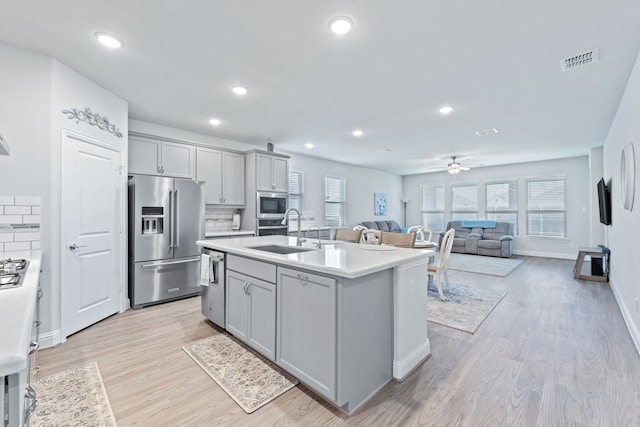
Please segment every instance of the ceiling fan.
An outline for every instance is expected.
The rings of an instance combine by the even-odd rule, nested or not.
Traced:
[[[457,174],[461,171],[467,171],[471,169],[470,167],[464,167],[458,162],[456,162],[456,156],[452,156],[452,161],[448,164],[447,169],[448,173],[451,174]]]

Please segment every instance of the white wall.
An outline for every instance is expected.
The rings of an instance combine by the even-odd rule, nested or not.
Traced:
[[[324,225],[324,180],[325,176],[344,178],[346,182],[346,226],[350,228],[363,221],[374,220],[396,220],[402,227],[403,223],[402,192],[402,177],[389,173],[327,160],[294,154],[290,154],[289,170],[293,172],[302,172],[304,185],[303,202],[303,216],[315,218],[306,222],[313,224]],[[388,214],[384,216],[374,216],[374,192],[386,193],[388,204]]]
[[[589,246],[591,241],[590,224],[591,209],[590,194],[595,192],[597,182],[591,182],[589,175],[589,164],[587,155],[579,157],[539,162],[534,162],[492,167],[474,168],[454,176],[444,172],[405,176],[403,180],[404,184],[404,197],[409,200],[407,207],[409,224],[418,224],[422,222],[420,209],[421,199],[421,186],[426,183],[445,183],[445,203],[447,207],[445,214],[446,220],[450,219],[450,188],[452,183],[475,182],[479,186],[479,206],[484,198],[484,182],[505,179],[514,179],[518,181],[518,205],[519,209],[518,224],[518,236],[514,239],[513,248],[515,254],[525,255],[575,259],[578,246]],[[564,176],[566,181],[567,235],[566,239],[531,237],[526,237],[526,178],[548,177],[546,176]],[[484,212],[478,212],[479,219],[484,219]]]
[[[127,103],[62,64],[48,57],[0,43],[0,92],[3,100],[0,104],[0,131],[11,147],[11,156],[0,156],[0,182],[3,195],[32,196],[40,198],[42,270],[40,284],[44,292],[40,310],[42,325],[40,329],[42,346],[58,344],[63,338],[60,334],[61,317],[60,302],[61,243],[60,192],[60,140],[62,128],[70,129],[102,140],[112,138],[109,134],[83,122],[70,121],[61,109],[72,108],[82,109],[89,107],[107,117],[120,128],[125,137],[115,143],[126,150],[127,120]]]
[[[152,123],[131,119],[129,122],[129,131],[140,133],[188,142],[209,145],[219,148],[224,148],[232,150],[245,151],[256,149],[266,149],[266,145],[262,147],[246,143],[193,132]]]
[[[640,77],[640,59],[637,59],[604,146],[604,181],[611,182],[612,216],[612,224],[606,228],[607,244],[611,251],[610,270],[610,283],[636,346],[640,350],[640,283],[638,265],[640,258],[640,250],[637,245],[640,240]],[[633,141],[635,152],[635,197],[633,210],[629,212],[621,207],[620,186],[620,159],[622,147],[629,141]]]
[[[51,273],[49,285],[50,292],[45,292],[42,306],[48,311],[42,329],[45,333],[41,338],[45,346],[58,344],[65,339],[63,312],[64,308],[62,278],[62,265],[68,244],[65,234],[65,219],[61,217],[62,207],[61,202],[63,193],[61,188],[62,176],[61,166],[62,146],[62,129],[69,130],[122,150],[121,163],[122,170],[126,171],[128,138],[128,103],[60,62],[53,60],[51,86],[48,90],[52,93],[50,106],[51,124],[49,143],[51,150],[51,166],[50,183],[51,205],[50,213],[51,223],[49,230],[51,241],[47,251],[51,264]],[[105,117],[120,131],[123,137],[118,137],[113,133],[101,129],[84,121],[72,119],[62,111],[75,109],[82,111],[89,107],[92,113]],[[122,211],[120,220],[123,225],[123,230],[120,250],[122,269],[120,276],[121,296],[121,310],[126,309],[127,285],[126,267],[127,263],[126,230],[126,213]],[[121,177],[119,190],[123,196],[123,205],[126,205],[126,172]]]

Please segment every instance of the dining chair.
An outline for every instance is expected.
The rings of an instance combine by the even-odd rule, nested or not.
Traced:
[[[362,230],[335,229],[335,233],[334,240],[339,240],[351,242],[356,243],[360,242],[361,237],[362,233]]]
[[[362,235],[359,243],[381,245],[381,237],[382,231],[378,230],[370,229],[362,230]]]
[[[407,229],[407,233],[415,233],[416,235],[416,240],[429,241],[431,241],[432,237],[432,231],[428,226],[420,225],[414,225],[416,226],[412,226]],[[425,240],[425,233],[427,233],[427,237]]]
[[[416,233],[407,233],[389,232],[381,231],[381,236],[380,240],[381,244],[393,245],[398,247],[411,248],[415,247]]]
[[[428,276],[435,276],[439,295],[439,298],[443,301],[445,300],[440,278],[441,274],[444,275],[447,290],[449,290],[449,282],[447,274],[448,260],[453,244],[455,229],[452,228],[444,234],[440,248],[440,253],[437,261],[433,263],[428,264]]]
[[[357,225],[353,227],[353,230],[361,230],[359,231],[367,230],[367,227],[366,227],[362,225]]]

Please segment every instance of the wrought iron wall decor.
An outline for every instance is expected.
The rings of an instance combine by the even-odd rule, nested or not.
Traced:
[[[66,109],[62,111],[64,115],[67,114],[67,118],[73,120],[75,119],[78,124],[81,121],[85,122],[93,126],[96,126],[100,129],[111,133],[117,137],[122,139],[123,135],[114,124],[109,123],[109,119],[97,113],[93,113],[90,108],[87,107],[83,112],[75,108],[71,110]]]

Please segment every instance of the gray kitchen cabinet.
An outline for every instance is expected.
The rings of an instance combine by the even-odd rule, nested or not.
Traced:
[[[205,192],[205,203],[215,205],[237,207],[241,207],[245,205],[245,159],[244,154],[236,153],[213,149],[197,147],[197,181],[205,181],[204,194]]]
[[[243,268],[255,264],[264,264],[256,270],[246,269],[247,272],[259,272],[272,269],[275,274],[275,266],[268,264],[232,256],[228,256],[226,281],[227,285],[226,302],[227,318],[226,329],[237,338],[250,346],[271,360],[275,362],[276,348],[276,285],[249,275],[234,271],[229,268]]]
[[[257,191],[288,192],[288,159],[282,157],[261,153],[256,153],[256,187]]]
[[[128,151],[129,173],[137,174],[158,175],[184,178],[195,179],[196,175],[196,147],[191,145],[157,139],[147,138],[135,136],[130,136]]]
[[[314,239],[318,239],[318,232],[317,228],[312,230],[301,230],[301,237],[307,238],[308,240],[313,241]],[[320,229],[319,234],[319,238],[322,240],[331,240],[331,229]],[[296,236],[298,231],[293,231],[289,230],[289,236]]]
[[[317,392],[331,400],[336,402],[336,342],[336,279],[330,278],[278,266],[277,331],[277,364],[294,375]]]

